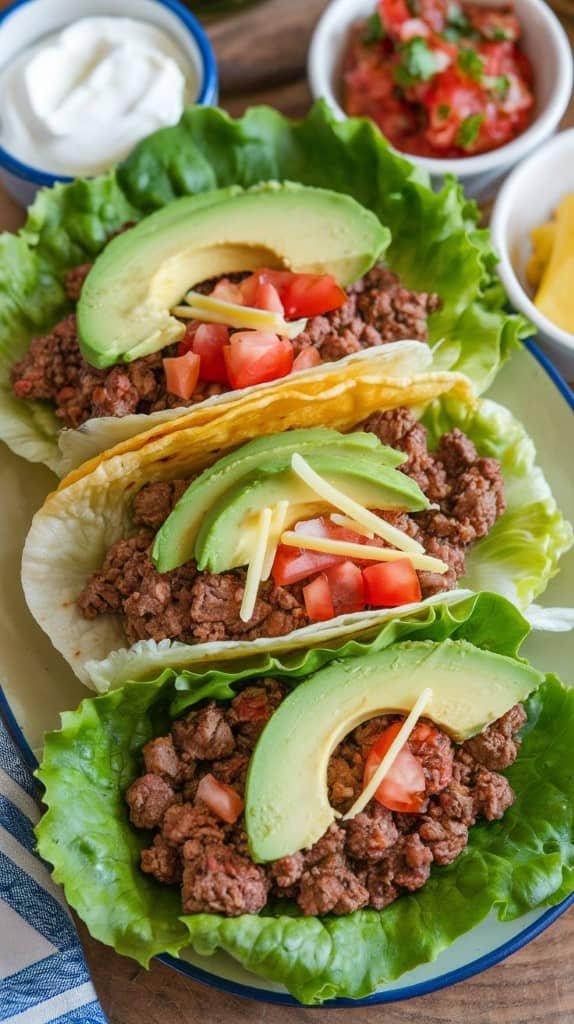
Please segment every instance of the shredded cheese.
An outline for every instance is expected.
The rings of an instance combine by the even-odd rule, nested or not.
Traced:
[[[293,547],[339,555],[351,559],[387,562],[408,559],[415,569],[443,574],[448,571],[448,566],[442,560],[428,555],[357,543],[338,540],[330,538],[308,536],[301,532],[285,531],[281,537],[281,543]]]
[[[272,514],[271,507],[266,507],[261,510],[259,518],[259,527],[255,549],[248,566],[244,592],[240,610],[240,617],[243,622],[248,622],[252,617],[257,597],[259,584],[262,578],[263,564],[267,550]]]
[[[344,493],[317,474],[301,455],[294,453],[291,462],[293,472],[324,500],[355,520],[363,526],[404,552],[413,552],[424,553],[424,547],[405,533],[386,522],[355,500]]]
[[[357,533],[370,539],[374,538],[374,531],[365,527],[364,526],[348,516],[337,513],[332,513],[329,517],[333,523],[344,528],[349,529]]]
[[[286,500],[282,500],[273,508],[269,537],[262,570],[262,581],[269,579],[279,541],[284,528],[289,502]]]
[[[288,338],[294,338],[304,330],[307,320],[303,319],[288,322],[278,313],[228,302],[201,294],[192,290],[185,295],[186,305],[178,305],[171,310],[174,315],[184,319],[194,319],[212,323],[222,323],[231,327],[243,329],[268,330]]]
[[[431,688],[425,688],[420,695],[389,748],[373,775],[351,808],[344,816],[343,820],[351,819],[361,812],[372,798],[381,783],[390,770],[400,751],[404,746],[428,704],[432,700],[433,692]]]

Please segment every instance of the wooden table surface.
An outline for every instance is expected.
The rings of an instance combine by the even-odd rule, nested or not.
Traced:
[[[574,912],[561,917],[548,932],[506,961],[483,974],[448,989],[404,1003],[351,1011],[352,1024],[374,1024],[375,1018],[384,1016],[385,1024],[547,1024],[574,1024]],[[269,103],[290,116],[303,115],[311,100],[305,77],[306,52],[314,24],[327,0],[267,0],[246,11],[207,25],[220,65],[221,105],[235,116],[254,103]],[[311,1010],[270,1006],[227,995],[191,981],[155,961],[148,972],[91,939],[82,927],[81,933],[94,982],[111,1024],[236,1024],[247,1020],[252,1024],[283,1024],[287,1019],[302,1022],[317,1019]],[[0,230],[14,230],[22,224],[23,214],[0,189]],[[574,0],[554,0],[553,4],[574,42]],[[343,1020],[338,1011],[322,1011],[320,1019],[325,1024]],[[564,126],[574,125],[574,100],[564,120]],[[0,10],[8,4],[0,0]]]

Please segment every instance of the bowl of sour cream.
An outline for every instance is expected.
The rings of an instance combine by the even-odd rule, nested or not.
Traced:
[[[185,107],[191,104],[208,105],[217,102],[217,66],[208,38],[196,18],[176,0],[17,0],[0,15],[0,179],[18,203],[28,204],[39,187],[99,174],[126,157],[132,148],[152,131],[177,123]]]

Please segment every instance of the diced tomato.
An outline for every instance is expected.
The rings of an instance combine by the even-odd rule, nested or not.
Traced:
[[[313,346],[309,346],[301,350],[295,358],[293,365],[293,372],[313,368],[322,363],[321,357],[317,349]]]
[[[361,569],[349,559],[326,570],[324,574],[328,580],[335,615],[348,614],[364,610],[365,606],[365,595],[363,579]]]
[[[390,36],[397,35],[403,23],[411,18],[411,15],[406,0],[379,0],[378,6],[379,16],[386,31]]]
[[[339,525],[326,516],[319,516],[315,518],[307,520],[301,520],[295,524],[294,531],[310,537],[328,538],[355,543],[366,543],[367,539],[365,535],[343,526]]]
[[[347,296],[345,292],[337,283],[331,275],[294,274],[289,284],[281,296],[287,318],[313,317],[343,306],[347,300]]]
[[[307,614],[312,621],[321,621],[328,620],[334,617],[335,613],[329,582],[325,573],[322,573],[303,588],[303,595]]]
[[[406,558],[391,562],[383,562],[368,566],[363,571],[363,577],[367,604],[377,607],[393,607],[421,600],[421,588],[417,574],[410,561]]]
[[[272,569],[272,577],[275,583],[279,586],[295,583],[305,579],[332,566],[342,563],[345,559],[341,556],[311,551],[283,545],[278,545]]]
[[[258,282],[258,285],[255,294],[254,304],[256,308],[271,311],[282,316],[284,315],[284,308],[278,292],[276,288],[272,283],[265,281]]]
[[[425,801],[425,777],[422,764],[405,744],[400,750],[389,771],[375,792],[374,798],[381,804],[391,810],[406,813],[418,813],[423,809]],[[402,722],[396,722],[387,727],[372,745],[366,760],[363,779],[363,787],[369,782],[401,728]]]
[[[230,345],[224,346],[224,356],[229,380],[233,389],[239,389],[284,377],[291,372],[293,364],[293,346],[289,340],[266,331],[244,331],[231,334]]]
[[[178,355],[181,356],[187,352],[193,350],[193,341],[197,330],[200,325],[198,321],[192,320],[187,323],[184,335],[179,344],[178,349]]]
[[[215,286],[211,295],[212,297],[220,300],[238,305],[244,305],[244,299],[242,291],[239,285],[230,281],[224,277],[219,280]]]
[[[200,358],[200,367],[199,376],[201,380],[211,382],[228,383],[228,379],[224,355],[224,346],[228,344],[229,338],[229,331],[227,327],[221,324],[198,324],[191,341],[191,348]]]
[[[166,380],[167,391],[187,401],[193,395],[199,378],[200,360],[199,356],[191,351],[187,351],[184,355],[162,359]]]
[[[241,814],[244,808],[244,801],[233,787],[219,781],[211,774],[206,774],[200,781],[196,793],[196,799],[205,803],[212,813],[224,821],[230,824],[234,823]]]
[[[240,286],[246,305],[259,305],[258,298],[260,291],[264,285],[272,285],[276,292],[284,310],[285,317],[289,319],[319,315],[341,306],[346,302],[347,295],[330,274],[319,275],[294,273],[287,271],[280,271],[267,268],[261,268],[248,278],[243,280]],[[273,308],[267,305],[258,308]],[[265,296],[271,294],[264,291]]]

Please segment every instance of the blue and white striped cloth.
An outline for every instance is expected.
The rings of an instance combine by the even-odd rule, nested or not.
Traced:
[[[77,933],[60,889],[53,882],[45,865],[34,852],[35,840],[33,828],[40,816],[39,787],[32,775],[31,756],[20,744],[20,734],[0,690],[0,1023],[5,1024],[107,1024],[92,984]]]

